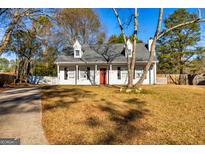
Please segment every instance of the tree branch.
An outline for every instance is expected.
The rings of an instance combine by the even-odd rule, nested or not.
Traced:
[[[8,9],[9,8],[4,8],[6,9],[1,9],[0,12],[0,16],[5,13]]]
[[[116,9],[114,7],[113,10],[118,22],[118,24],[123,35],[124,43],[127,49],[127,42],[126,44],[127,40],[124,32],[124,30],[122,26],[121,19],[120,21],[119,15]]]
[[[169,32],[173,30],[187,25],[200,22],[205,22],[205,19],[202,19],[198,18],[196,19],[195,19],[191,21],[185,22],[172,27],[168,29],[163,31],[158,35],[157,39],[158,39]]]

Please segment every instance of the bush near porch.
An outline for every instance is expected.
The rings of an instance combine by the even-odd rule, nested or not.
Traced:
[[[195,86],[157,85],[159,86],[142,86],[143,90],[143,94],[128,94],[119,92],[120,87],[90,86],[48,86],[43,88],[42,102],[43,118],[42,116],[43,125],[47,138],[50,144],[205,144],[205,87]]]

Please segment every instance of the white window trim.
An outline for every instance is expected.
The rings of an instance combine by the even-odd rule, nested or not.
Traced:
[[[77,49],[75,50],[74,51],[74,57],[77,58],[81,58],[81,50]],[[76,54],[76,51],[79,51],[79,55]]]

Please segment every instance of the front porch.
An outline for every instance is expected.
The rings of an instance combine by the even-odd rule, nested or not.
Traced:
[[[57,65],[58,76],[57,76],[59,85],[60,84],[73,85],[107,85],[105,84],[112,85],[123,85],[127,84],[128,76],[127,65],[125,64],[88,64],[82,63],[84,64],[63,64]],[[156,64],[154,64],[152,68],[148,71],[146,78],[143,84],[154,84],[155,82],[156,72],[155,70]],[[142,73],[143,73],[143,69],[144,65],[139,65],[139,63],[136,67],[134,75],[134,83],[136,83],[139,79]]]

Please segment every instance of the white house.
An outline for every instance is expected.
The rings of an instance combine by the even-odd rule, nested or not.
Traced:
[[[127,42],[128,48],[128,55],[125,52],[125,48],[123,44],[115,44],[109,45],[105,44],[101,45],[89,45],[91,46],[86,45],[82,46],[77,40],[72,47],[68,47],[61,52],[57,59],[56,64],[57,64],[58,84],[83,85],[99,85],[103,84],[116,85],[120,85],[127,84],[128,75],[127,66],[127,60],[126,56],[131,56],[132,56],[133,44],[129,41]],[[143,43],[137,43],[136,62],[134,77],[134,84],[138,81],[148,60],[149,56],[149,49],[151,41],[149,41],[147,46]],[[155,59],[150,69],[147,74],[146,78],[142,84],[156,84],[156,65],[157,61],[155,56]]]

